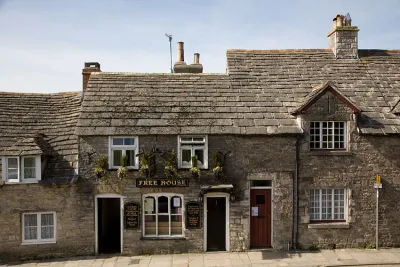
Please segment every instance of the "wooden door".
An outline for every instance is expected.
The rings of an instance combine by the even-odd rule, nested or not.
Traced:
[[[251,247],[271,247],[271,189],[251,189],[251,208],[250,213],[251,219],[250,224],[251,230],[250,228],[251,235],[250,239],[251,243]]]
[[[207,251],[225,251],[226,249],[226,197],[207,197]]]

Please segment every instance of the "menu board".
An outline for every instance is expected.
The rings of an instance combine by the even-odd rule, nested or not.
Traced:
[[[201,228],[201,213],[200,204],[197,202],[188,202],[186,206],[186,228],[191,229],[197,229]]]
[[[135,202],[127,202],[124,207],[125,223],[125,229],[139,229],[140,205],[139,207],[139,204]]]

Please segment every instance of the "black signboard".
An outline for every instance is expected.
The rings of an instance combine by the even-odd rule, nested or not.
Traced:
[[[186,228],[191,229],[197,229],[201,228],[201,214],[200,203],[196,202],[188,202],[186,206]]]
[[[124,207],[125,223],[125,229],[139,229],[140,210],[140,206],[138,203],[134,202],[127,202]]]
[[[189,185],[189,179],[184,178],[180,178],[178,179],[136,179],[136,187],[188,187]]]

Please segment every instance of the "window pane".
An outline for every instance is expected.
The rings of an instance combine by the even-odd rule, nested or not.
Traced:
[[[184,143],[192,142],[192,138],[188,137],[181,137],[181,142],[186,142]]]
[[[156,235],[156,216],[154,215],[145,215],[145,235]]]
[[[36,240],[37,238],[37,215],[35,214],[25,214],[24,217],[24,239],[27,240]]]
[[[8,158],[7,161],[7,173],[8,179],[18,179],[18,159],[16,158]]]
[[[36,177],[35,158],[31,157],[27,158],[24,158],[24,179],[36,178]]]
[[[121,166],[122,152],[122,150],[113,150],[113,166]]]
[[[113,138],[112,140],[112,144],[115,145],[123,145],[123,138]]]
[[[192,139],[194,140],[192,141],[197,142],[205,142],[204,138],[202,137],[196,137]]]
[[[197,155],[197,165],[199,166],[204,165],[204,150],[202,150],[196,149],[195,151],[195,155]]]
[[[169,235],[169,215],[158,215],[158,235]]]
[[[191,166],[191,150],[187,149],[182,149],[182,165],[185,166]]]
[[[155,204],[155,198],[153,197],[146,197],[144,201],[144,208],[145,214],[154,214],[156,213]]]
[[[260,186],[272,186],[272,180],[252,180],[251,182],[251,186],[255,187]]]
[[[173,214],[182,214],[182,202],[180,197],[172,197],[170,201],[170,213]]]
[[[133,138],[124,138],[124,145],[134,145],[135,143],[135,139]]]
[[[127,162],[127,166],[135,166],[135,151],[133,150],[126,150]]]
[[[182,215],[171,215],[171,235],[182,235]]]
[[[158,198],[158,213],[168,213],[168,197],[162,196]]]

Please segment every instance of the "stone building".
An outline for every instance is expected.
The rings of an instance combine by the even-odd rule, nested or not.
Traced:
[[[197,53],[193,64],[185,64],[183,43],[178,43],[178,57],[174,74],[150,74],[101,72],[99,63],[86,63],[83,72],[83,97],[79,94],[33,95],[0,94],[2,177],[0,200],[8,205],[0,207],[0,220],[6,222],[0,231],[0,255],[7,257],[59,256],[113,252],[128,254],[196,252],[217,250],[241,251],[253,248],[271,247],[275,249],[321,247],[357,247],[375,243],[375,181],[377,174],[381,180],[379,207],[379,245],[384,246],[398,246],[400,242],[399,220],[400,206],[397,196],[400,189],[400,119],[400,51],[358,49],[358,28],[351,25],[351,18],[338,15],[328,36],[329,49],[285,50],[227,50],[227,74],[205,74]],[[35,179],[25,176],[35,172]]]

